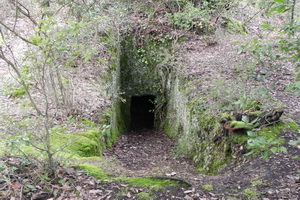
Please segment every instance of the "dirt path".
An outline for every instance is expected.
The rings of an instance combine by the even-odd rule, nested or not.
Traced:
[[[197,173],[195,167],[193,167],[191,161],[184,159],[176,158],[174,151],[176,145],[176,141],[168,137],[165,133],[161,131],[149,130],[142,130],[140,131],[135,131],[122,135],[118,142],[114,145],[112,149],[105,151],[104,154],[107,158],[117,158],[122,166],[126,169],[132,174],[140,176],[165,176],[174,177],[186,180],[188,182],[193,182],[194,180],[198,180],[199,175]]]

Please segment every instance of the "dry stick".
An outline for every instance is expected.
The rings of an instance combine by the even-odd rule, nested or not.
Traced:
[[[18,13],[17,9],[16,8],[15,15],[16,15],[15,18],[13,29],[15,32],[15,28],[17,23]],[[15,7],[17,7],[17,0],[15,0]]]
[[[44,127],[46,132],[45,139],[46,146],[44,150],[47,154],[48,160],[48,171],[50,175],[53,175],[54,173],[54,162],[53,157],[54,153],[51,153],[51,141],[49,123],[49,112],[48,114],[49,108],[49,98],[47,94],[46,88],[46,84],[45,82],[46,78],[45,74],[46,70],[46,66],[47,60],[50,56],[51,51],[47,53],[42,68],[42,84],[43,94],[46,102],[45,113]]]
[[[292,27],[294,24],[294,16],[296,4],[296,0],[293,0],[292,8],[291,13],[291,23],[290,21]]]

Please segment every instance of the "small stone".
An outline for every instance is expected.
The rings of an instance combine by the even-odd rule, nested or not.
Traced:
[[[102,193],[104,191],[100,190],[90,190],[89,193],[91,194],[95,194]]]
[[[132,197],[130,192],[128,192],[127,195],[128,198],[131,198]]]
[[[272,190],[268,190],[267,193],[270,194],[274,194],[274,191]]]
[[[79,191],[83,188],[80,186],[76,186],[76,190]]]
[[[187,194],[195,192],[195,188],[192,188],[192,190],[188,190],[184,191],[184,194]]]
[[[171,177],[169,176],[174,176],[178,173],[175,172],[171,172],[173,173],[168,173],[170,174],[166,173],[166,176]]]

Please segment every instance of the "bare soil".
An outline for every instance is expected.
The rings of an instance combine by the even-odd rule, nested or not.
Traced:
[[[107,158],[113,157],[118,159],[122,166],[128,170],[133,171],[141,176],[145,175],[145,173],[150,174],[153,176],[173,176],[178,175],[181,177],[187,177],[184,179],[188,179],[192,176],[197,174],[197,173],[189,160],[176,158],[174,152],[176,144],[176,140],[169,138],[163,131],[149,130],[145,130],[138,131],[133,131],[126,134],[122,135],[118,143],[114,144],[113,148],[105,151],[104,154]]]

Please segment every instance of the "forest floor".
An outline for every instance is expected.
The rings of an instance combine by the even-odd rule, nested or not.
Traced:
[[[278,199],[295,200],[300,199],[300,146],[294,147],[287,145],[288,155],[280,152],[272,155],[266,160],[259,156],[243,160],[237,160],[221,170],[219,174],[212,176],[199,174],[190,160],[176,157],[176,141],[161,131],[151,130],[142,130],[123,134],[112,148],[105,151],[104,155],[109,162],[105,170],[114,176],[139,177],[153,177],[157,179],[161,179],[177,181],[179,184],[175,186],[151,191],[147,188],[142,186],[133,186],[121,180],[110,181],[104,180],[98,180],[85,174],[81,169],[59,167],[55,172],[58,179],[50,180],[46,177],[42,177],[38,167],[24,163],[22,159],[17,157],[2,157],[0,163],[9,163],[10,167],[6,173],[10,176],[0,177],[0,190],[4,195],[2,199],[102,199],[143,199],[141,194],[153,193],[152,199],[259,199],[269,200]],[[238,76],[233,72],[237,69],[236,50],[227,38],[221,38],[211,46],[195,37],[185,43],[181,48],[187,51],[186,56],[191,59],[189,74],[208,81],[205,83],[209,86],[212,74],[223,78],[229,82]],[[284,90],[293,79],[290,65],[275,70],[271,69],[269,74],[260,83],[269,89],[273,99],[282,102],[285,107],[285,116],[297,121],[300,115],[299,97],[287,94]],[[22,105],[22,100],[7,95],[6,91],[9,84],[9,70],[0,64],[0,115],[6,115],[26,118],[26,111]],[[280,136],[287,141],[294,140],[299,136],[297,132],[287,131]],[[41,189],[45,186],[55,191],[55,197]],[[234,52],[232,59],[224,60],[229,51]],[[254,78],[249,82],[249,88],[259,82]],[[255,75],[264,74],[264,71],[258,70]],[[243,38],[235,38],[230,41],[243,40]],[[198,67],[199,62],[203,67]]]
[[[56,171],[56,179],[48,180],[45,176],[44,181],[37,183],[36,181],[41,179],[37,178],[41,173],[36,166],[27,165],[25,168],[22,163],[22,159],[14,157],[4,157],[0,160],[5,162],[16,168],[9,178],[11,185],[7,188],[7,179],[0,181],[0,187],[7,189],[6,194],[3,199],[98,199],[143,199],[139,194],[151,193],[151,199],[234,199],[286,199],[288,200],[299,199],[300,187],[299,167],[300,165],[299,158],[293,159],[294,156],[300,155],[300,149],[296,148],[288,147],[289,154],[278,154],[272,155],[267,162],[261,158],[250,159],[242,163],[234,163],[224,169],[217,176],[208,176],[199,174],[194,166],[187,160],[176,158],[173,151],[176,144],[175,140],[170,138],[160,131],[148,130],[125,133],[112,148],[104,153],[107,159],[115,158],[114,163],[107,171],[118,176],[122,174],[130,177],[152,177],[159,179],[178,181],[179,185],[150,191],[150,188],[133,186],[122,181],[108,181],[104,180],[100,181],[75,168],[67,168],[59,167]],[[46,192],[40,189],[46,185],[57,190],[57,194],[54,198]],[[28,188],[29,185],[35,189]]]

